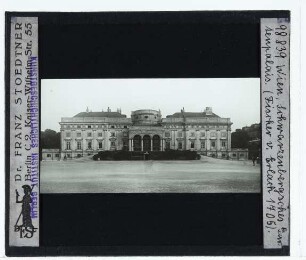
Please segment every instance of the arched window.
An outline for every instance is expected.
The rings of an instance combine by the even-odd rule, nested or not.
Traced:
[[[151,151],[151,137],[149,135],[145,135],[143,138],[143,151]]]
[[[153,138],[153,151],[160,151],[160,136],[158,135],[154,135]]]
[[[133,139],[133,150],[136,151],[141,151],[141,136],[139,135],[135,135]]]

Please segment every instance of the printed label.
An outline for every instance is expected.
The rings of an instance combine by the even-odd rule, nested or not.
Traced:
[[[9,217],[9,246],[39,246],[39,94],[38,59],[38,18],[32,17],[11,17],[11,24],[10,55],[10,191],[9,198],[10,202]]]

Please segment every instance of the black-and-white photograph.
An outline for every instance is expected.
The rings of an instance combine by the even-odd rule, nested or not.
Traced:
[[[42,80],[41,151],[41,193],[215,193],[234,192],[259,193],[261,176],[260,82],[259,78],[211,79],[90,79]]]
[[[290,108],[290,37],[292,21],[290,11],[281,7],[267,11],[242,10],[237,10],[176,10],[101,11],[51,12],[7,12],[5,20],[5,54],[6,182],[6,256],[183,256],[288,255],[290,251],[290,142],[290,123],[295,111]]]

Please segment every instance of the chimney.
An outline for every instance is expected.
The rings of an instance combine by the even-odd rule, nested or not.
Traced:
[[[206,115],[212,115],[212,107],[206,107],[205,111]]]
[[[86,113],[89,113],[89,110],[87,106]]]
[[[108,106],[107,112],[111,112],[111,110]]]

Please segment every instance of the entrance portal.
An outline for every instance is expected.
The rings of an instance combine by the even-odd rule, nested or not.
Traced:
[[[158,135],[154,135],[153,138],[153,151],[160,151],[160,136]]]
[[[149,135],[145,135],[143,138],[143,151],[151,151],[151,139]]]

